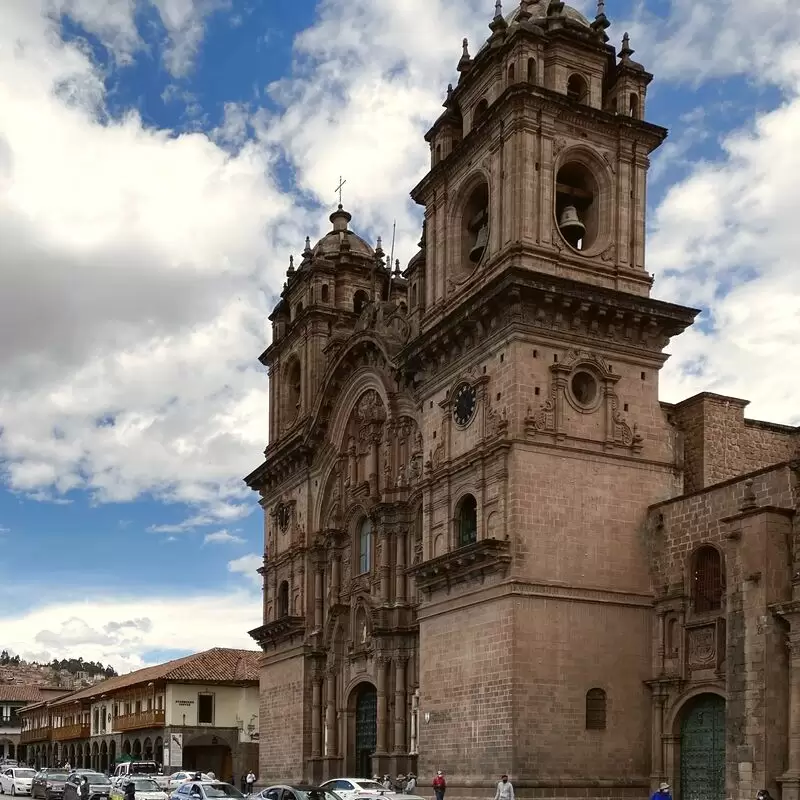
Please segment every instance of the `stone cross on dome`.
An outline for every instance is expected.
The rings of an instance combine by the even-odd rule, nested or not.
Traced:
[[[342,208],[342,190],[347,181],[340,176],[340,180],[339,185],[335,188],[339,195],[339,207]]]

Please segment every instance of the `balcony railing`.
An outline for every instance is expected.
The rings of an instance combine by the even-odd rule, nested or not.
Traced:
[[[165,714],[164,710],[149,710],[130,714],[117,716],[113,722],[113,729],[117,731],[125,731],[148,728],[161,727],[165,724]]]
[[[62,741],[75,739],[88,738],[90,735],[90,724],[75,724],[64,726],[51,728],[52,740],[57,741]]]
[[[22,744],[50,740],[51,730],[50,726],[42,727],[22,730],[20,736],[20,743]]]

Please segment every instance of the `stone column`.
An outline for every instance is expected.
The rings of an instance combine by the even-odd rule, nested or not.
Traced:
[[[322,724],[322,712],[321,703],[322,679],[315,676],[312,681],[312,758],[320,758],[322,750],[321,746]]]
[[[396,535],[396,560],[395,583],[395,599],[397,603],[404,603],[406,600],[405,551],[406,545],[406,532],[402,529],[398,529]]]
[[[381,550],[379,567],[380,575],[380,599],[382,603],[388,603],[389,599],[390,581],[389,552],[389,545],[390,541],[388,532],[385,525],[381,525],[380,532]]]
[[[662,743],[663,729],[663,720],[664,706],[665,698],[659,693],[655,693],[653,700],[653,728],[652,751],[653,775],[660,781],[664,779],[663,742]]]
[[[356,444],[353,436],[350,435],[347,453],[348,454],[349,476],[349,482],[351,491],[355,489],[358,481],[357,456]]]
[[[387,674],[388,662],[382,658],[377,661],[376,675],[377,691],[377,732],[376,755],[385,755],[387,751],[387,732],[388,724],[387,701]]]
[[[323,623],[323,570],[321,566],[317,566],[315,572],[314,595],[314,626],[316,630],[322,629]]]
[[[334,553],[332,558],[331,577],[331,602],[334,603],[338,602],[340,590],[341,576],[341,558],[338,553]]]
[[[400,656],[395,659],[395,708],[394,731],[394,752],[397,754],[407,754],[406,745],[406,656]]]
[[[784,800],[800,800],[800,619],[797,612],[782,614],[791,624],[788,642],[790,658],[789,663],[790,674],[789,683],[789,726],[787,746],[787,771],[777,780],[781,787],[781,795]]]
[[[380,428],[376,428],[378,429],[373,431],[370,438],[370,473],[369,478],[371,485],[371,494],[376,497],[380,495],[380,446],[382,435]]]
[[[416,689],[412,698],[411,724],[410,739],[410,755],[417,755],[418,751],[418,745],[419,705],[419,689]]]
[[[325,757],[335,757],[338,753],[336,738],[336,675],[333,669],[329,669],[326,678],[326,701],[325,724],[326,731],[325,742]]]

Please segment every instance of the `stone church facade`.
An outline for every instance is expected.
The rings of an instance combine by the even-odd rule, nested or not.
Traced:
[[[667,132],[646,120],[646,93],[652,76],[636,61],[626,35],[619,53],[609,45],[602,3],[593,22],[558,0],[524,0],[504,17],[498,2],[487,42],[472,56],[465,40],[456,87],[448,87],[443,113],[428,133],[431,169],[411,193],[425,213],[419,251],[402,271],[351,229],[351,215],[340,206],[330,217],[332,230],[291,265],[272,319],[272,342],[260,359],[269,371],[269,441],[263,462],[245,481],[260,494],[265,520],[263,625],[250,633],[261,647],[260,783],[416,771],[424,788],[441,768],[456,798],[484,798],[502,772],[509,772],[521,797],[640,798],[665,779],[684,800],[747,798],[762,785],[797,800],[800,765],[800,597],[795,597],[794,539],[800,435],[797,429],[746,420],[743,401],[704,393],[675,406],[660,402],[657,388],[668,342],[692,324],[697,311],[653,299],[645,262],[646,182],[650,156]]]

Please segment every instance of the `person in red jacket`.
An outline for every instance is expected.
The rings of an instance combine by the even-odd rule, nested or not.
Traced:
[[[444,796],[446,791],[446,780],[444,776],[443,771],[439,770],[433,781],[432,786],[435,794],[436,800],[444,800]]]

